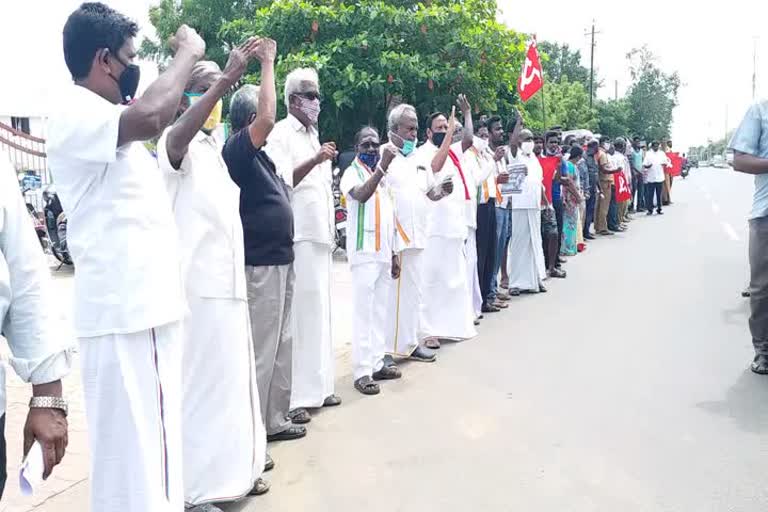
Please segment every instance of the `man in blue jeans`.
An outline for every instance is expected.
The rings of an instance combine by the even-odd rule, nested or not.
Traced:
[[[595,240],[595,236],[590,230],[590,225],[593,224],[595,213],[595,208],[598,192],[598,187],[599,167],[596,158],[595,159],[598,149],[598,143],[595,139],[588,143],[585,159],[587,165],[589,178],[589,196],[586,202],[585,210],[584,233],[585,240]]]
[[[749,323],[755,354],[751,367],[752,372],[759,374],[768,374],[768,100],[755,104],[751,107],[728,145],[734,152],[733,166],[734,170],[755,176],[755,189],[749,223],[750,301],[751,312]]]
[[[511,210],[508,198],[503,198],[501,202],[496,204],[496,229],[497,237],[496,241],[493,278],[488,300],[489,304],[501,309],[505,309],[509,306],[505,303],[511,298],[508,294],[499,290],[499,271],[506,260],[505,255],[511,235]],[[504,129],[502,119],[496,115],[488,119],[489,139],[489,146],[493,152],[497,168],[497,183],[502,184],[509,180],[506,171],[506,147],[504,143]],[[519,131],[521,124],[518,113],[513,130]]]

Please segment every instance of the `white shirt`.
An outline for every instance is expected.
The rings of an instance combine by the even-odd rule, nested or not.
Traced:
[[[648,150],[644,161],[645,176],[645,183],[655,183],[664,182],[665,178],[664,173],[664,166],[667,165],[667,166],[671,165],[669,159],[663,151],[659,150],[658,151]],[[651,168],[645,168],[648,164]]]
[[[612,155],[608,153],[608,157],[611,164],[613,170],[623,172],[627,165],[624,155],[617,151],[615,151]]]
[[[473,230],[477,229],[477,208],[479,196],[478,191],[478,185],[484,183],[493,167],[488,165],[488,156],[485,152],[481,153],[473,146],[463,155],[461,161],[462,167],[469,189],[470,201],[467,201],[465,210],[467,226]]]
[[[178,170],[174,169],[169,160],[166,145],[170,126],[160,138],[157,147],[158,157],[174,212],[180,240],[182,277],[187,295],[197,297],[247,300],[245,277],[244,237],[239,208],[240,189],[231,179],[216,140],[199,130],[191,142]]]
[[[466,218],[467,214],[467,203],[471,203],[471,192],[470,199],[466,199],[466,190],[458,169],[454,164],[450,157],[446,158],[443,168],[437,173],[432,172],[431,162],[439,150],[430,140],[417,149],[418,156],[422,163],[427,168],[430,187],[437,187],[445,179],[450,179],[453,183],[453,192],[440,200],[428,202],[428,219],[427,230],[428,236],[451,238],[466,239],[468,235]],[[461,161],[463,154],[461,141],[450,146],[456,157]]]
[[[428,208],[427,203],[431,202],[426,196],[429,185],[429,174],[432,169],[424,165],[415,151],[406,157],[398,152],[389,165],[386,179],[393,196],[397,222],[404,232],[406,240],[401,236],[395,238],[395,251],[399,252],[405,249],[425,249],[427,234],[427,222]]]
[[[63,91],[59,103],[62,109],[51,118],[48,131],[48,161],[68,222],[68,245],[76,267],[75,288],[75,327],[78,338],[137,332],[181,320],[185,309],[181,283],[178,238],[170,202],[158,163],[140,141],[117,147],[120,116],[124,107],[112,104],[84,87],[72,85]]]
[[[68,374],[71,366],[71,337],[53,321],[59,306],[51,301],[50,274],[45,259],[25,205],[20,193],[14,170],[4,154],[0,151],[0,329],[6,338],[12,354],[8,362],[23,381],[33,384],[42,384],[56,381]],[[0,363],[0,414],[4,413],[6,404],[5,385],[5,366]]]
[[[293,190],[292,205],[294,213],[294,241],[310,241],[329,245],[333,244],[335,228],[333,198],[331,185],[332,181],[332,167],[330,161],[326,161],[312,169],[297,186],[293,187],[293,173],[295,168],[317,154],[321,147],[315,127],[307,128],[295,117],[289,114],[286,118],[278,122],[274,127],[267,140],[267,144],[264,149],[275,165],[278,173]]]
[[[509,201],[512,209],[541,209],[541,202],[543,186],[543,170],[539,161],[535,154],[525,155],[518,148],[517,155],[513,157],[509,151],[505,159],[509,165],[516,163],[524,163],[527,167],[527,174],[523,182],[521,193],[509,196]]]
[[[362,185],[372,176],[372,172],[363,164],[356,159],[344,172],[340,185],[341,192],[347,197],[348,228],[347,233],[347,252],[349,264],[354,265],[361,263],[376,262],[390,263],[394,249],[395,225],[395,218],[393,202],[391,192],[386,184],[386,178],[379,183],[375,192],[366,202],[361,203],[350,195],[350,191],[357,186]]]
[[[491,199],[497,200],[500,196],[498,193],[496,179],[497,166],[493,154],[489,149],[479,153],[480,163],[482,169],[479,178],[485,175],[485,179],[478,180],[477,204],[485,204]]]

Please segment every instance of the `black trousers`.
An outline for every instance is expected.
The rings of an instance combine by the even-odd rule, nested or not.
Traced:
[[[0,498],[1,500],[4,489],[7,477],[6,466],[7,462],[6,449],[6,444],[4,432],[5,430],[5,419],[6,417],[4,413],[0,418]]]
[[[495,200],[490,198],[487,203],[478,205],[477,210],[477,226],[476,237],[478,274],[480,285],[482,299],[484,304],[488,302],[495,266],[496,242],[497,244],[496,213]]]
[[[654,193],[656,197],[656,208],[659,213],[662,209],[662,202],[663,182],[656,183],[645,183],[646,201],[646,207],[650,213],[653,211],[654,197]]]

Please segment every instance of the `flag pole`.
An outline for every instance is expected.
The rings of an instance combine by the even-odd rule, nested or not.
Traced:
[[[543,128],[543,131],[546,131],[547,127],[546,102],[545,104],[545,87],[543,63],[541,66],[541,77],[542,79],[541,96]],[[534,44],[537,46],[536,36],[534,33],[533,38]]]

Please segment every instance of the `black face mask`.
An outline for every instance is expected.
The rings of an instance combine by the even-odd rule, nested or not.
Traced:
[[[121,98],[125,104],[134,99],[137,91],[140,78],[140,69],[138,65],[134,64],[126,64],[115,55],[115,59],[124,66],[124,69],[118,80],[114,80],[119,84]]]
[[[432,141],[435,146],[440,147],[442,144],[446,136],[446,132],[439,132],[437,133],[433,133],[432,137]]]

